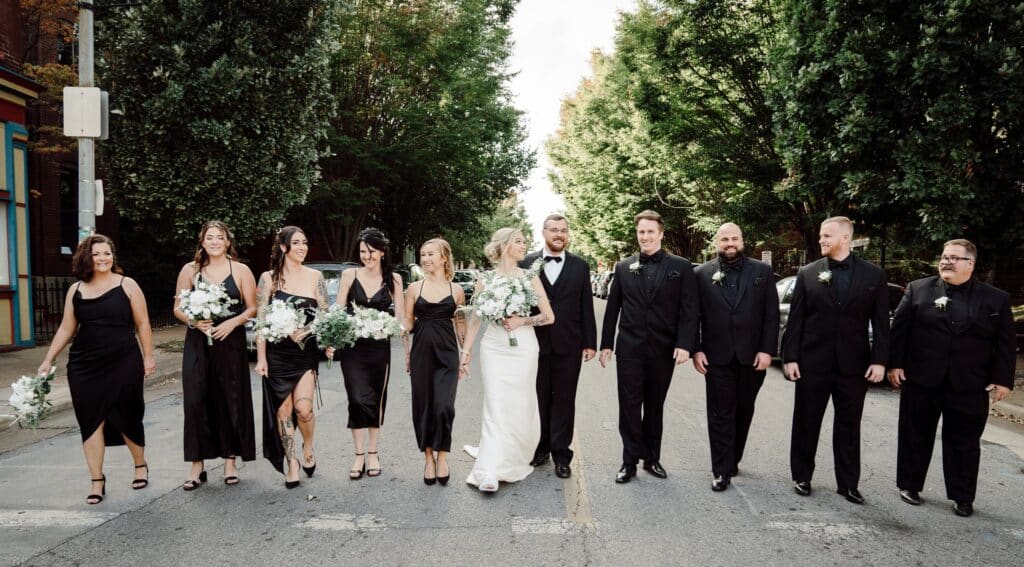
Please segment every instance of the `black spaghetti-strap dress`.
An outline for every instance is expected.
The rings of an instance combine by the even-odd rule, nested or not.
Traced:
[[[268,367],[268,375],[263,381],[263,455],[280,473],[285,474],[284,449],[278,432],[276,415],[279,408],[290,394],[306,372],[313,371],[315,377],[319,363],[316,337],[311,335],[305,341],[303,346],[290,339],[266,344],[266,352]],[[302,326],[308,325],[315,316],[319,303],[313,298],[289,294],[278,289],[273,298],[285,301],[292,300],[295,304],[306,316]],[[294,410],[291,422],[297,423]]]
[[[348,420],[347,427],[351,429],[378,428],[383,425],[390,369],[391,346],[390,340],[358,339],[352,347],[341,350],[340,359],[341,367],[348,399]],[[357,277],[351,287],[351,301],[360,306],[388,312],[392,299],[387,287],[383,286],[369,299]]]
[[[236,456],[248,461],[255,460],[255,432],[249,369],[247,357],[244,326],[239,326],[222,340],[214,340],[212,347],[203,331],[191,328],[186,331],[182,367],[182,378],[184,409],[184,460],[188,462]],[[228,295],[237,301],[225,316],[214,320],[214,325],[243,313],[245,308],[240,290],[231,273],[223,282]]]
[[[144,383],[144,368],[142,354],[136,335],[130,300],[123,288],[123,277],[120,285],[95,298],[83,298],[79,289],[74,290],[73,307],[79,326],[69,353],[68,368],[68,382],[75,413],[84,443],[104,423],[105,446],[125,445],[123,435],[139,446],[145,446],[143,423],[145,408],[143,393]]]
[[[414,304],[415,319],[410,357],[412,408],[412,417],[418,446],[422,452],[428,447],[436,451],[450,452],[458,379],[459,351],[453,321],[457,306],[451,294],[437,303],[426,302],[420,295]]]

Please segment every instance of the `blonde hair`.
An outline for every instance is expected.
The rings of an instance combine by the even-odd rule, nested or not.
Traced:
[[[443,264],[445,279],[452,282],[454,275],[454,266],[451,247],[449,243],[444,239],[440,237],[436,237],[423,243],[421,250],[428,245],[435,244],[437,245],[443,258]]]
[[[493,233],[489,243],[485,246],[484,251],[485,256],[493,263],[498,263],[502,256],[503,252],[511,243],[516,234],[522,235],[522,231],[516,228],[506,227],[499,229]]]
[[[822,226],[829,223],[834,223],[838,224],[846,230],[848,231],[851,238],[852,239],[854,232],[853,222],[848,217],[844,216],[835,216],[825,219],[821,224]]]

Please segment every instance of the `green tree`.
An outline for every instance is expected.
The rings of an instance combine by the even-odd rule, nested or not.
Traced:
[[[387,232],[395,253],[435,235],[473,229],[504,199],[508,198],[533,166],[533,155],[522,147],[525,139],[520,112],[512,106],[507,89],[506,63],[511,50],[508,23],[515,1],[463,0],[449,2],[367,0],[348,3],[338,16],[337,50],[331,61],[332,96],[340,109],[329,134],[332,154],[323,161],[324,176],[307,205],[293,210],[293,218],[310,219],[336,260],[353,256],[357,231],[371,223]]]
[[[507,198],[496,207],[491,214],[479,219],[475,225],[449,233],[445,237],[452,246],[454,260],[458,263],[471,263],[477,267],[488,266],[489,262],[483,252],[493,233],[500,228],[509,227],[517,228],[522,231],[527,242],[532,242],[533,238],[532,229],[528,221],[525,209],[515,195]]]
[[[111,138],[101,146],[112,196],[121,214],[141,223],[163,243],[189,244],[202,221],[217,217],[232,226],[240,243],[249,243],[279,226],[287,210],[305,200],[318,174],[318,161],[326,149],[326,129],[335,104],[329,95],[328,67],[335,23],[333,3],[316,0],[221,1],[163,0],[129,7],[98,26],[98,78],[111,95],[111,107],[120,115],[112,117]]]

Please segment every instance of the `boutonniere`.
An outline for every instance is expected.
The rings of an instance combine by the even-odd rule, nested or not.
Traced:
[[[934,302],[935,307],[941,311],[945,311],[950,301],[949,297],[945,296],[937,298]]]
[[[636,275],[638,274],[641,267],[640,261],[636,261],[631,264],[630,264],[628,268],[629,270],[632,274]]]
[[[821,283],[828,286],[832,278],[832,272],[829,270],[825,270],[818,273],[817,280]]]
[[[723,285],[722,282],[724,281],[726,274],[720,269],[712,275],[712,280],[713,284],[719,285]]]

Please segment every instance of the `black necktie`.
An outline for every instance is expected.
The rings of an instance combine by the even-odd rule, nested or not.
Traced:
[[[544,256],[544,259],[545,263],[553,261],[557,263],[561,263],[562,261],[562,257],[558,256]]]

